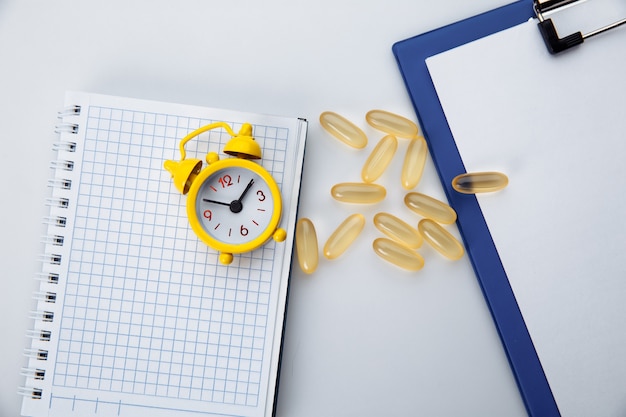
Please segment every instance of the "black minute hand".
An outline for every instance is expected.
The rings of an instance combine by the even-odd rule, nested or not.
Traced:
[[[242,193],[239,198],[240,199],[234,200],[229,204],[231,212],[236,213],[238,213],[242,211],[243,207],[242,200],[253,184],[254,180],[252,178]]]
[[[251,187],[253,185],[254,179],[251,179],[250,181],[239,198],[238,201],[241,202],[244,197]]]

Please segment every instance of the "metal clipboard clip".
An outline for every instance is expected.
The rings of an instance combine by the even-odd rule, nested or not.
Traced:
[[[589,38],[617,27],[626,24],[626,18],[620,20],[600,28],[584,34],[579,31],[566,36],[561,39],[551,18],[544,18],[544,14],[555,10],[561,7],[569,5],[577,2],[580,0],[533,0],[533,5],[535,13],[539,21],[538,26],[548,50],[552,54],[556,54],[572,47],[583,43],[585,39]]]

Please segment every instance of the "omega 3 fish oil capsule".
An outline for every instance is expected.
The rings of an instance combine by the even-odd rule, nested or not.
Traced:
[[[401,174],[401,182],[403,188],[409,190],[415,188],[421,179],[428,151],[427,144],[423,136],[421,136],[411,140],[406,152]]]
[[[418,229],[420,233],[430,245],[444,256],[453,260],[458,260],[464,255],[464,251],[463,247],[457,239],[440,225],[436,222],[430,219],[422,219],[418,224]]]
[[[457,218],[457,214],[450,206],[443,202],[434,198],[421,193],[412,192],[407,194],[404,199],[405,204],[412,210],[423,217],[432,219],[443,224],[451,224],[455,222]]]
[[[424,264],[424,258],[418,253],[405,246],[387,238],[376,238],[373,243],[373,248],[376,254],[385,260],[401,268],[411,271],[417,271],[423,268]]]
[[[388,213],[381,212],[375,215],[373,220],[376,227],[382,232],[394,240],[405,245],[412,249],[418,249],[422,244],[423,239],[416,229],[395,216]]]
[[[323,250],[324,256],[328,259],[334,259],[341,255],[351,244],[361,232],[365,224],[365,217],[361,214],[356,213],[350,216],[343,221],[328,239]]]
[[[334,112],[327,111],[321,114],[319,120],[322,127],[328,132],[336,138],[340,140],[347,145],[359,149],[364,148],[367,144],[368,140],[366,135],[361,129],[345,118]]]
[[[386,189],[381,185],[370,183],[341,183],[337,184],[331,188],[331,194],[333,198],[341,202],[352,203],[367,204],[376,203],[384,199],[386,195]]]
[[[319,260],[317,235],[315,228],[311,220],[307,218],[302,218],[297,221],[295,234],[296,240],[296,251],[300,267],[305,273],[310,274],[316,270]]]
[[[508,185],[508,178],[505,174],[498,172],[476,172],[457,175],[452,181],[452,187],[458,192],[465,194],[470,194],[499,191]]]
[[[397,149],[397,140],[395,136],[391,135],[387,135],[380,140],[367,159],[362,169],[361,176],[363,181],[367,183],[371,183],[380,177],[391,161]]]
[[[413,138],[417,136],[418,132],[418,127],[414,122],[399,115],[383,110],[371,110],[366,115],[366,120],[369,125],[384,132],[403,138]]]

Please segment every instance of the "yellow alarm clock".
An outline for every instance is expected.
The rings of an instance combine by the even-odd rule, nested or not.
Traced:
[[[271,237],[280,242],[286,239],[286,231],[278,227],[282,212],[282,200],[279,188],[276,182],[267,170],[251,160],[261,158],[261,148],[252,136],[252,126],[245,122],[237,135],[225,122],[216,122],[194,130],[182,139],[180,145],[181,161],[167,160],[164,164],[165,169],[171,173],[174,185],[183,194],[187,194],[186,208],[191,228],[204,243],[220,252],[219,259],[222,264],[230,264],[233,259],[233,254],[251,251],[265,244]],[[198,159],[186,159],[185,143],[202,133],[220,127],[226,130],[232,137],[222,151],[234,157],[220,160],[216,152],[209,152],[206,156],[207,167],[202,170],[202,161]]]

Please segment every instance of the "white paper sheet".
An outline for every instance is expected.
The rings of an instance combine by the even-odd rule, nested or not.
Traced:
[[[479,196],[479,202],[559,408],[563,416],[622,416],[626,414],[626,273],[624,251],[626,247],[626,106],[626,29],[620,28],[591,39],[573,50],[553,57],[546,51],[535,20],[427,59],[427,64],[467,171],[500,171],[509,175],[510,185],[501,192]]]

